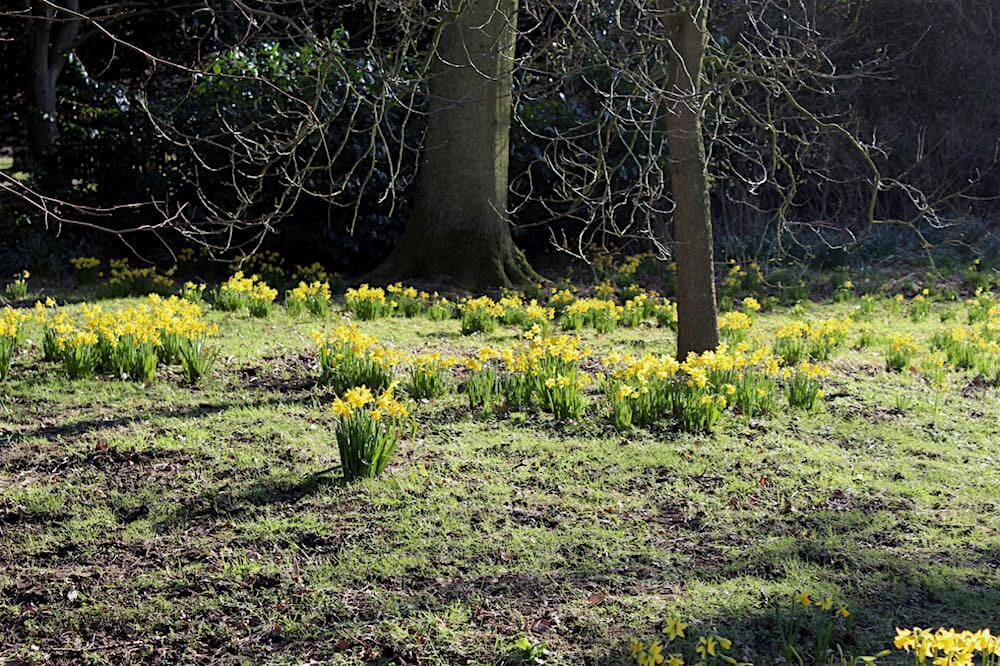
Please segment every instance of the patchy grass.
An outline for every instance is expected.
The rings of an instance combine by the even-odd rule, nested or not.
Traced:
[[[668,611],[736,639],[738,655],[773,664],[778,650],[769,608],[803,589],[839,597],[858,620],[851,647],[871,653],[890,644],[893,625],[1000,626],[1000,401],[997,390],[951,373],[952,387],[937,411],[933,393],[919,377],[885,373],[880,349],[836,353],[824,408],[812,414],[785,410],[771,418],[747,420],[728,414],[714,436],[686,435],[661,427],[618,435],[592,405],[584,422],[559,427],[547,415],[516,413],[485,418],[468,414],[462,395],[418,406],[419,435],[403,443],[384,478],[348,486],[338,484],[329,391],[316,385],[308,331],[340,321],[288,317],[281,309],[266,321],[215,312],[223,358],[203,385],[189,389],[168,369],[150,386],[108,380],[66,381],[30,347],[0,389],[0,663],[2,658],[75,663],[366,663],[490,663],[504,654],[502,645],[525,634],[550,645],[555,663],[629,663],[629,638],[654,633]],[[393,319],[360,324],[387,344],[410,351],[464,351],[514,340],[517,332],[503,327],[488,337],[461,337],[458,322]],[[670,353],[674,339],[665,330],[645,328],[584,336],[597,351],[626,348]],[[759,315],[755,332],[762,338],[792,316],[823,317],[853,312],[853,305],[807,304],[798,310]],[[921,339],[942,326],[935,316],[916,324],[880,305],[873,322],[881,332],[911,332]]]

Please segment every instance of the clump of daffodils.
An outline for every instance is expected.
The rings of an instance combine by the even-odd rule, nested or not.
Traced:
[[[455,306],[445,297],[441,296],[436,292],[429,297],[425,315],[433,321],[443,321],[451,319],[455,314]]]
[[[395,307],[395,303],[387,298],[385,290],[379,287],[371,287],[367,284],[363,284],[359,287],[348,289],[345,294],[345,305],[352,314],[360,320],[372,320],[390,315]]]
[[[664,298],[660,303],[656,304],[653,309],[653,314],[658,326],[671,330],[676,332],[678,319],[677,316],[677,304]]]
[[[137,268],[131,267],[127,259],[110,260],[110,273],[106,280],[100,285],[100,291],[107,297],[124,297],[134,295],[154,293],[167,294],[173,289],[174,285],[173,275],[176,267],[171,268],[160,274],[155,267]]]
[[[530,330],[536,326],[543,330],[548,329],[555,316],[555,312],[553,308],[541,305],[536,298],[526,302],[518,294],[509,294],[504,296],[498,301],[498,305],[504,310],[500,320],[505,324],[519,327],[525,330]]]
[[[253,316],[263,317],[270,313],[274,301],[277,295],[277,291],[269,286],[256,275],[247,276],[241,271],[237,271],[224,283],[216,290],[213,304],[216,309],[227,311],[236,311],[246,307]]]
[[[774,353],[782,358],[786,364],[795,364],[806,359],[819,360],[828,360],[833,352],[844,345],[853,322],[850,317],[826,319],[813,323],[798,320],[787,323],[779,327],[775,334]]]
[[[291,314],[295,315],[305,312],[318,316],[324,316],[328,311],[331,298],[331,292],[330,285],[326,282],[314,281],[310,283],[301,282],[286,294],[286,306]]]
[[[637,326],[648,317],[652,315],[655,305],[655,300],[649,297],[651,296],[644,292],[639,292],[632,297],[625,301],[619,314],[618,320],[621,325],[626,328],[633,328]]]
[[[274,302],[278,294],[277,290],[269,286],[263,282],[258,282],[254,287],[249,294],[248,309],[249,313],[255,317],[265,317],[269,315],[272,310]]]
[[[459,305],[461,316],[461,330],[463,335],[468,335],[479,332],[490,333],[496,329],[499,320],[504,314],[504,309],[490,297],[484,296],[476,298],[463,300]]]
[[[911,335],[907,334],[894,334],[889,337],[886,353],[886,370],[898,372],[908,368],[913,359],[917,355],[918,348]]]
[[[76,279],[79,284],[90,284],[96,281],[101,267],[101,261],[93,257],[77,257],[70,260],[70,263],[73,268]]]
[[[1000,637],[994,636],[988,627],[974,632],[969,630],[957,631],[952,628],[940,628],[934,631],[913,626],[913,628],[897,628],[894,643],[895,648],[913,654],[915,663],[920,664],[932,663],[936,666],[971,666],[976,663],[977,657],[981,666],[997,666],[1000,662]]]
[[[524,341],[512,349],[497,350],[490,347],[481,348],[474,357],[463,360],[462,364],[469,372],[464,383],[464,391],[469,399],[471,409],[487,408],[501,396],[508,410],[516,410],[531,406],[553,414],[558,421],[580,418],[586,405],[585,388],[590,378],[578,366],[590,351],[581,345],[579,338],[569,335],[544,336],[540,328],[536,327],[524,334]]]
[[[204,283],[196,283],[192,281],[188,281],[183,284],[180,294],[180,297],[192,303],[199,303],[203,301],[205,292],[207,287]]]
[[[4,295],[9,299],[14,301],[21,300],[27,297],[28,289],[28,280],[30,277],[30,272],[25,270],[18,273],[14,274],[12,281],[4,287]]]
[[[341,324],[332,333],[315,332],[311,334],[317,345],[320,371],[320,381],[330,385],[339,393],[363,384],[373,390],[383,390],[391,384],[393,375],[393,366],[399,359],[399,353],[380,345],[375,337],[361,332],[355,325]]]
[[[848,607],[831,595],[814,594],[808,591],[800,591],[789,601],[778,605],[774,610],[774,622],[782,653],[786,661],[793,663],[836,663],[845,666],[859,666],[876,663],[878,659],[889,654],[888,649],[873,655],[854,655],[849,652],[850,639],[855,627],[855,619]],[[831,655],[838,655],[834,661],[830,661]]]
[[[946,331],[940,331],[934,334],[931,339],[931,346],[945,354],[949,364],[964,370],[972,370],[983,366],[983,358],[997,352],[1000,336],[995,336],[995,332],[990,330],[989,320],[979,328],[957,324]]]
[[[21,325],[24,320],[24,316],[8,306],[4,308],[0,317],[0,380],[6,379],[9,373],[13,358],[17,348],[20,338]]]
[[[547,305],[552,308],[557,316],[561,316],[567,307],[577,300],[575,293],[571,289],[563,288],[562,289],[553,287],[550,291],[548,296]]]
[[[344,478],[348,481],[379,476],[384,470],[403,436],[412,426],[407,405],[395,397],[392,385],[388,386],[381,394],[376,396],[368,386],[362,385],[346,390],[342,397],[336,399],[331,407],[337,419],[336,436]]]
[[[395,283],[387,286],[387,291],[391,296],[395,303],[395,310],[398,314],[408,318],[417,316],[423,312],[426,307],[430,296],[425,292],[420,292],[412,286],[405,286],[401,283]]]
[[[409,374],[406,386],[407,391],[414,399],[433,399],[441,396],[446,392],[450,370],[457,364],[458,359],[454,357],[447,357],[438,352],[413,356],[409,362]]]
[[[470,409],[474,411],[479,410],[484,411],[493,405],[499,393],[498,370],[495,361],[498,355],[490,349],[482,349],[476,356],[463,359],[460,364],[468,372],[463,385],[463,390],[469,402]]]
[[[47,311],[42,304],[37,304],[38,319],[44,326],[43,348],[47,358],[61,362],[70,379],[87,378],[99,370],[117,377],[149,382],[153,379],[158,364],[180,364],[182,373],[189,382],[194,383],[209,370],[215,358],[215,353],[207,344],[208,338],[217,332],[217,326],[206,322],[200,305],[174,296],[165,299],[152,293],[145,302],[129,307],[110,309],[90,304],[82,306],[79,317],[72,318],[63,311]]]
[[[972,324],[983,322],[993,317],[998,317],[997,313],[1000,312],[1000,305],[989,291],[985,290],[981,287],[978,287],[975,292],[974,297],[965,301],[967,308],[967,323]]]
[[[917,294],[913,298],[910,303],[910,307],[909,316],[912,321],[917,322],[924,320],[930,314],[931,308],[931,304],[928,298],[930,293],[928,289],[924,288]]]
[[[852,280],[846,279],[837,287],[834,293],[834,301],[839,303],[853,300],[855,296],[855,286]]]
[[[749,314],[738,311],[733,311],[722,314],[719,318],[719,326],[720,338],[729,345],[734,345],[746,341],[750,330],[753,324],[753,319]]]
[[[688,636],[687,632],[689,625],[675,616],[667,617],[661,632],[662,638],[655,638],[647,642],[633,639],[631,643],[631,652],[637,666],[684,666],[688,664],[707,666],[714,664],[730,664],[736,666],[752,666],[739,661],[729,654],[734,645],[731,639],[712,633]]]
[[[583,298],[573,302],[564,308],[560,320],[560,326],[567,331],[579,331],[586,327],[592,328],[600,333],[607,333],[615,329],[619,322],[623,308],[611,300],[592,298]]]
[[[727,408],[748,415],[756,415],[770,412],[775,407],[780,361],[766,350],[749,351],[742,345],[732,348],[722,344],[719,349],[698,354],[690,354],[682,364],[671,356],[609,354],[602,363],[608,373],[601,378],[612,422],[618,429],[626,429],[634,425],[644,426],[667,417],[673,418],[682,429],[689,431],[710,431]]]
[[[782,376],[785,382],[786,395],[790,407],[811,410],[815,408],[825,396],[822,387],[822,381],[829,373],[828,369],[818,364],[805,361],[795,366],[782,369]]]

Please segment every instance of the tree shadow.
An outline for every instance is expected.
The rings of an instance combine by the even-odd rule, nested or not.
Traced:
[[[333,487],[343,487],[345,483],[343,477],[332,474],[340,469],[339,464],[303,475],[291,475],[279,478],[267,477],[235,490],[214,488],[187,499],[161,517],[153,521],[153,529],[162,534],[182,525],[202,520],[213,520],[243,516],[252,509],[260,507],[292,504]]]
[[[186,419],[199,418],[223,412],[234,407],[235,403],[205,404],[187,406],[182,408],[166,407],[140,411],[127,415],[102,417],[62,423],[44,424],[23,430],[15,430],[10,433],[11,443],[15,444],[27,439],[38,438],[53,440],[64,438],[80,439],[102,431],[114,429],[156,418],[171,418]]]

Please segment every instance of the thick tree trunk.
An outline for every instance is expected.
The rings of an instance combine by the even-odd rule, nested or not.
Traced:
[[[443,30],[431,67],[429,112],[414,209],[405,233],[387,260],[370,277],[374,280],[416,279],[433,281],[444,280],[472,289],[508,286],[537,278],[512,240],[506,213],[507,199],[512,76],[517,0],[451,0],[453,15]]]
[[[674,0],[660,0],[665,29],[675,51],[668,68],[668,88],[671,99],[666,120],[668,146],[670,151],[671,185],[675,203],[673,218],[674,250],[677,268],[678,358],[684,358],[689,353],[717,348],[719,336],[714,275],[714,259],[706,157],[702,134],[700,110],[700,83],[707,37],[708,0],[681,3]]]
[[[32,160],[38,163],[44,163],[54,155],[59,137],[59,129],[57,117],[57,87],[58,79],[66,60],[66,55],[75,43],[79,28],[79,19],[70,13],[58,12],[50,5],[32,1],[26,30],[28,95],[27,130],[29,148]],[[61,4],[72,12],[79,12],[79,0],[68,0]]]

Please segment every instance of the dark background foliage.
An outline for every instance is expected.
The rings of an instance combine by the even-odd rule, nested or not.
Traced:
[[[7,172],[30,171],[33,184],[60,198],[97,207],[155,199],[188,203],[192,216],[208,214],[199,207],[198,189],[210,192],[221,205],[239,205],[228,158],[234,137],[218,131],[223,120],[230,127],[250,129],[263,122],[271,135],[294,133],[298,113],[285,94],[320,98],[319,111],[343,103],[344,108],[294,149],[305,156],[347,136],[346,147],[326,168],[309,171],[301,184],[306,193],[289,200],[286,181],[271,171],[257,179],[256,205],[240,209],[245,217],[280,207],[283,215],[265,245],[283,252],[295,263],[318,261],[335,270],[356,274],[371,268],[388,252],[408,217],[407,195],[418,161],[420,117],[403,133],[405,109],[401,106],[376,117],[364,103],[340,102],[348,77],[357,90],[383,93],[394,85],[374,77],[351,40],[366,39],[364,17],[339,10],[310,17],[317,39],[272,31],[246,42],[243,18],[224,8],[203,12],[174,3],[161,3],[122,17],[111,27],[137,49],[122,48],[97,31],[86,31],[73,51],[58,83],[60,137],[58,158],[45,164],[29,163],[25,135],[25,89],[29,75],[19,17],[4,17],[0,32],[0,77],[9,93],[0,98],[0,147],[8,157]],[[996,167],[1000,130],[1000,14],[990,0],[852,0],[843,11],[827,13],[823,30],[852,34],[827,55],[844,74],[878,53],[883,63],[870,75],[851,80],[834,98],[813,100],[832,115],[849,112],[854,132],[879,142],[879,163],[942,203],[946,219],[995,218],[1000,187]],[[517,240],[537,262],[551,250],[550,239],[572,225],[538,204],[518,199],[518,184],[529,178],[535,195],[554,189],[556,179],[541,160],[539,136],[555,136],[592,120],[597,106],[582,87],[576,95],[536,94],[545,84],[522,74],[510,151]],[[56,247],[50,242],[56,228],[43,229],[36,212],[8,196],[0,204],[4,266],[59,262],[54,246],[65,255],[125,252],[116,238],[64,226]],[[776,240],[769,215],[740,204],[749,194],[725,174],[727,165],[719,167],[713,195],[717,242],[724,255],[775,252]],[[833,144],[825,144],[823,159],[843,166],[840,186],[804,183],[796,218],[849,228],[857,223],[864,203],[852,164]],[[116,212],[112,225],[131,226],[162,213],[147,206]],[[902,247],[903,229],[873,233],[876,250]],[[154,257],[177,239],[147,237],[129,241]],[[213,139],[194,153],[177,144],[177,136]],[[378,124],[383,141],[372,151],[369,134],[356,128]],[[912,201],[882,201],[887,216],[912,206]],[[142,102],[172,133],[169,142],[150,121]],[[196,65],[209,71],[238,77],[200,77],[191,70]],[[237,76],[248,71],[266,73],[267,84]],[[625,165],[614,177],[625,183],[637,176]],[[358,178],[357,163],[369,159],[368,178]],[[327,196],[313,196],[336,189],[344,205]],[[395,201],[383,196],[392,186],[401,193]],[[400,39],[389,32],[374,39],[389,42]],[[420,65],[416,58],[404,69],[412,73]],[[603,148],[613,153],[623,147],[613,142]],[[155,63],[143,51],[176,66]],[[751,133],[753,128],[736,125],[730,130]],[[393,94],[414,83],[403,80]]]

